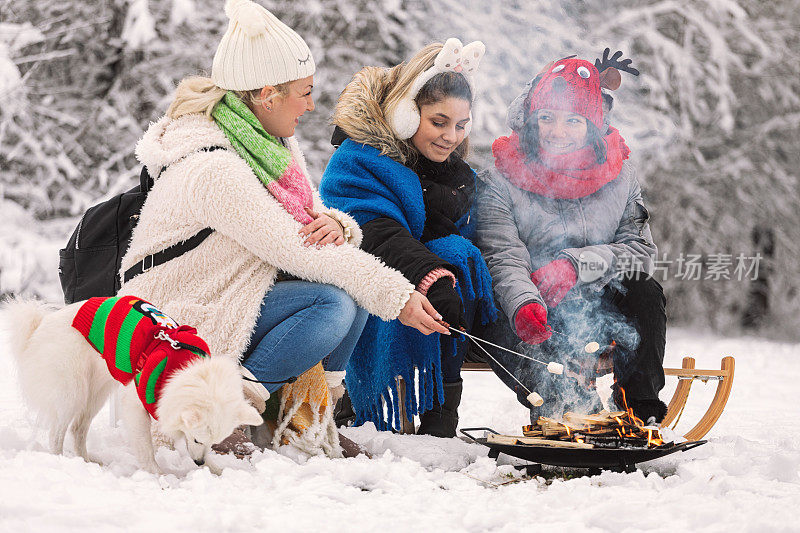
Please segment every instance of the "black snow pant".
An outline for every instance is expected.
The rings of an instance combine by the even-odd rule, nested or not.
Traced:
[[[461,381],[461,368],[469,349],[469,341],[463,336],[459,336],[454,333],[453,336],[457,338],[456,348],[453,352],[450,346],[451,340],[450,336],[441,335],[441,368],[443,379],[443,383],[455,383]],[[474,329],[476,324],[480,325],[480,318],[476,315],[478,314],[477,303],[474,301],[468,301],[464,303],[464,312],[466,324],[473,326],[466,331],[469,333]]]
[[[554,330],[552,337],[539,345],[532,346],[525,343],[514,333],[506,316],[502,314],[496,322],[473,333],[490,341],[546,362],[555,361],[564,364],[566,369],[576,373],[592,371],[591,380],[597,356],[614,343],[612,354],[615,378],[613,399],[619,408],[623,405],[620,388],[624,389],[627,402],[632,407],[638,404],[659,403],[658,394],[664,385],[663,361],[665,350],[666,320],[666,302],[661,285],[654,279],[643,274],[613,281],[594,297],[564,300],[556,308],[548,310],[548,322]],[[486,347],[497,360],[483,356],[501,380],[516,393],[520,402],[531,410],[531,419],[541,416],[557,416],[568,410],[579,412],[596,412],[601,406],[597,393],[575,379],[550,374],[544,366],[498,349]],[[545,401],[541,408],[533,408],[526,399],[527,393],[517,380],[543,397]],[[586,353],[586,345],[593,341],[601,346],[595,354]],[[473,347],[472,352],[483,353]]]

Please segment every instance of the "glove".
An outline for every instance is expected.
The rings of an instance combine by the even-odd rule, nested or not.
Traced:
[[[429,180],[423,179],[421,183],[423,190],[423,199],[426,210],[426,213],[436,212],[441,214],[451,221],[456,222],[468,211],[471,204],[471,198],[464,190],[460,190],[452,187]]]
[[[532,345],[538,344],[550,338],[552,334],[552,329],[547,323],[547,311],[540,303],[531,303],[522,307],[516,314],[515,321],[516,334],[525,342]]]
[[[435,281],[428,290],[426,296],[436,311],[442,315],[444,321],[456,329],[466,328],[466,320],[464,314],[463,304],[453,285],[452,277],[444,277]]]
[[[571,262],[567,259],[562,258],[553,261],[535,271],[531,276],[532,282],[536,285],[548,307],[556,307],[577,282],[577,274]]]

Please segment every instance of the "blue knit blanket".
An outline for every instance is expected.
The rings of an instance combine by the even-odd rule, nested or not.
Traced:
[[[454,335],[442,343],[439,334],[424,335],[415,329],[403,325],[397,320],[385,322],[371,315],[347,365],[346,384],[356,415],[356,424],[372,421],[381,430],[400,427],[399,408],[396,390],[396,376],[402,376],[406,383],[405,408],[409,416],[432,409],[435,394],[440,403],[444,401],[440,363],[444,346],[444,357],[454,357],[456,342],[464,342],[463,336]],[[379,217],[389,217],[401,224],[418,240],[421,236],[426,222],[422,188],[418,177],[412,170],[384,155],[375,148],[347,139],[336,151],[328,164],[321,181],[319,191],[325,204],[349,213],[361,225]],[[495,320],[496,312],[488,269],[478,249],[462,235],[471,235],[474,218],[468,213],[457,224],[461,235],[451,235],[425,243],[429,250],[457,268],[457,290],[463,301],[475,301],[482,323]],[[413,385],[418,370],[418,395]]]

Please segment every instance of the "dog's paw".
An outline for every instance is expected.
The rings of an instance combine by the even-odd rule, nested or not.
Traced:
[[[159,475],[164,475],[164,473],[157,463],[154,461],[146,461],[142,466],[142,470],[152,474]]]
[[[208,468],[211,473],[217,476],[219,476],[222,474],[223,468],[219,465],[213,462],[214,461],[210,462],[208,460],[205,464]]]
[[[82,458],[88,463],[93,463],[98,465],[102,467],[108,466],[108,465],[104,460],[97,456],[93,454],[88,454]]]
[[[223,468],[216,459],[218,458],[217,454],[210,452],[205,454],[203,466],[207,467],[212,474],[218,476],[222,474]]]

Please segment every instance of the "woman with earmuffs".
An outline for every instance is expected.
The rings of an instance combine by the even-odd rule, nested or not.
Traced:
[[[364,232],[361,247],[402,273],[426,297],[450,327],[469,330],[476,315],[482,323],[494,318],[490,277],[479,251],[469,240],[474,227],[472,208],[476,174],[465,161],[475,93],[473,75],[484,52],[484,45],[478,41],[464,45],[456,38],[426,46],[407,62],[389,69],[366,67],[356,74],[339,98],[333,120],[336,127],[332,141],[337,148],[321,179],[320,192],[325,203],[353,216]],[[462,335],[431,335],[427,337],[395,321],[387,323],[370,318],[348,364],[346,384],[356,424],[371,421],[382,429],[400,424],[396,377],[401,376],[409,385],[404,403],[409,414],[421,413],[418,433],[444,437],[455,437],[462,386],[460,370],[467,344]],[[419,397],[413,385],[416,368],[419,376]],[[384,418],[383,403],[389,406],[389,421]]]
[[[630,151],[618,130],[608,125],[607,114],[614,100],[600,89],[614,90],[620,86],[620,70],[639,75],[628,60],[619,62],[620,52],[609,58],[607,49],[595,64],[571,56],[549,64],[529,84],[509,108],[510,136],[498,138],[493,144],[494,166],[479,175],[477,244],[485,256],[494,284],[495,297],[503,316],[485,334],[504,345],[515,346],[540,360],[564,362],[568,371],[565,376],[551,376],[544,367],[503,351],[491,351],[497,359],[488,361],[500,378],[513,390],[534,419],[541,415],[558,416],[567,410],[593,412],[600,409],[600,399],[593,388],[596,354],[607,351],[614,363],[613,401],[621,408],[626,402],[643,421],[659,422],[667,410],[657,395],[664,384],[663,363],[666,325],[665,300],[661,286],[651,277],[656,249],[648,222],[649,218],[635,170],[628,159]],[[545,402],[539,407],[529,405],[525,389],[538,392]]]

